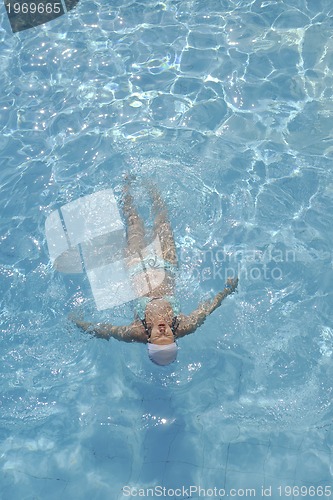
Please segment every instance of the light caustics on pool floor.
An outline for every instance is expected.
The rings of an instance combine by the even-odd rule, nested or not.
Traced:
[[[80,3],[72,13],[40,28],[15,35],[3,33],[0,111],[2,172],[1,177],[1,249],[2,328],[7,340],[2,351],[1,374],[4,386],[1,408],[4,425],[0,448],[3,498],[46,498],[122,498],[121,488],[127,484],[139,488],[160,483],[168,487],[200,485],[206,488],[257,488],[271,485],[276,499],[279,485],[329,485],[331,481],[331,360],[333,340],[330,310],[332,181],[331,44],[330,6],[325,2],[252,2],[169,2],[155,4]],[[228,301],[193,338],[182,340],[178,362],[167,372],[156,372],[150,365],[143,347],[100,342],[84,337],[64,318],[64,312],[77,307],[96,316],[86,283],[52,273],[47,254],[44,229],[46,216],[75,199],[111,187],[119,200],[123,173],[129,169],[143,178],[155,177],[169,206],[181,260],[179,291],[187,311],[223,282],[219,268],[238,270],[241,276],[239,294]],[[140,186],[134,188],[144,214],[148,214],[147,196]],[[115,320],[130,319],[131,311],[125,306],[112,313]]]

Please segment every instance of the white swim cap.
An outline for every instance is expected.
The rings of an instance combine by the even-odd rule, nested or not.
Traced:
[[[148,343],[148,353],[149,357],[155,364],[162,365],[166,365],[171,363],[176,360],[177,354],[177,345],[174,341],[173,343],[165,345],[160,345]]]

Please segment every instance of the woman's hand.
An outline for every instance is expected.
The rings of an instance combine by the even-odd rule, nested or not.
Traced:
[[[237,287],[238,283],[238,277],[234,278],[228,278],[225,287],[228,290],[230,290],[230,293],[234,292]]]

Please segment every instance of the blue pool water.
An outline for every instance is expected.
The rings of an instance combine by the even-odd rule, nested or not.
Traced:
[[[0,179],[0,297],[1,303],[0,500],[66,499],[101,500],[147,497],[178,498],[250,498],[331,498],[333,437],[332,420],[333,333],[332,314],[333,181],[332,30],[333,9],[330,0],[251,0],[81,1],[73,11],[46,25],[12,35],[4,7],[1,12]],[[138,177],[133,190],[143,216],[148,219],[149,201],[143,184],[153,178],[167,202],[181,264],[177,290],[184,313],[189,313],[197,304],[223,288],[226,272],[239,274],[239,292],[225,301],[196,333],[179,341],[178,362],[162,369],[149,362],[144,346],[96,339],[83,334],[66,319],[71,310],[84,312],[86,318],[122,324],[132,321],[132,304],[97,312],[86,276],[62,274],[51,267],[45,233],[45,221],[52,211],[82,196],[112,188],[119,202],[124,173],[130,171]]]

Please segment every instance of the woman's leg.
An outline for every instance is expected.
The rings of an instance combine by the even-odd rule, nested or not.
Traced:
[[[155,238],[157,235],[160,239],[162,249],[163,259],[173,265],[178,266],[177,256],[173,233],[170,222],[168,216],[167,209],[163,200],[160,194],[155,186],[151,186],[149,190],[151,197],[153,201],[152,209],[155,216],[154,223],[154,230]]]
[[[142,251],[145,247],[145,230],[144,225],[142,220],[138,214],[134,206],[133,198],[129,192],[129,186],[128,181],[123,190],[123,211],[126,219],[127,229],[127,253],[129,257],[136,255]]]

